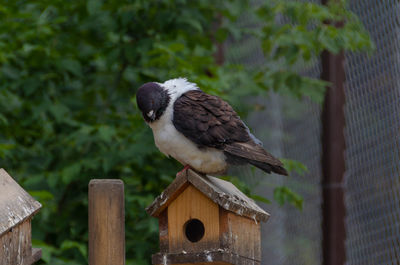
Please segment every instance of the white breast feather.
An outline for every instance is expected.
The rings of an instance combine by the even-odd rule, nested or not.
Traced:
[[[173,103],[184,93],[191,90],[196,90],[199,88],[194,84],[189,82],[183,78],[179,78],[166,81],[166,82],[160,85],[167,89],[171,98],[169,104],[161,118],[158,120],[149,124],[153,131],[155,143],[159,150],[166,155],[174,158],[184,165],[189,165],[196,170],[204,173],[213,174],[217,174],[226,171],[227,165],[223,152],[214,148],[208,148],[200,149],[194,143],[179,132],[176,129],[172,122],[173,118]]]

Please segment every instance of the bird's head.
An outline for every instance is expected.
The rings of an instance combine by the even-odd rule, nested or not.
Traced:
[[[161,84],[154,82],[146,83],[139,88],[136,95],[137,104],[142,113],[145,120],[150,123],[155,121],[159,119],[164,112],[168,105],[170,98],[167,90],[163,88]]]

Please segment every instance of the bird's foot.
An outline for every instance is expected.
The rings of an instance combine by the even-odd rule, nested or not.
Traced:
[[[184,173],[189,169],[193,169],[189,166],[191,165],[185,165],[183,169],[176,174],[176,176],[178,176]]]

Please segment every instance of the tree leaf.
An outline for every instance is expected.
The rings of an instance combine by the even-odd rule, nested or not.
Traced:
[[[274,198],[281,206],[285,204],[286,202],[291,204],[295,206],[297,208],[301,210],[302,210],[303,206],[303,199],[302,197],[285,186],[279,186],[274,189]]]

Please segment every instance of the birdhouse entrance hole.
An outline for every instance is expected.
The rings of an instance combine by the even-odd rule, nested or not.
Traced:
[[[194,243],[199,241],[203,238],[205,231],[204,225],[200,220],[196,219],[191,219],[187,221],[184,226],[184,232],[188,240]]]

